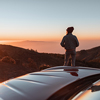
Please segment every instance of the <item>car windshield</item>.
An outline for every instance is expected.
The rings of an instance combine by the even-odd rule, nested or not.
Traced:
[[[53,94],[50,98],[49,96],[49,99],[46,100],[72,100],[73,96],[74,98],[76,94],[77,95],[80,91],[84,90],[88,87],[92,85],[93,83],[99,79],[100,79],[100,75],[93,75],[88,77],[87,77],[80,80],[77,80],[77,81],[73,83],[68,85],[62,89]],[[86,100],[91,100],[92,99],[88,99]],[[80,98],[79,100],[81,100]],[[83,99],[85,100],[87,99]]]
[[[95,82],[93,86],[90,87],[86,90],[82,91],[71,100],[100,100],[100,80],[96,82]]]

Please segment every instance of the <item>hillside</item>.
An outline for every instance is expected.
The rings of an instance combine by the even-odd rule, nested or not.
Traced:
[[[36,62],[37,66],[42,65],[40,64],[44,64],[55,65],[53,66],[57,65],[61,65],[62,63],[62,59],[61,59],[56,58],[44,53],[39,53],[31,49],[32,50],[26,49],[25,49],[13,46],[9,45],[0,45],[0,58],[1,58],[5,56],[9,56],[15,60],[17,64],[28,63],[29,61],[28,60],[29,58],[35,61],[33,62]],[[61,62],[58,61],[60,60]]]
[[[84,63],[88,66],[100,68],[100,46],[92,48],[91,49],[78,51],[76,55],[76,60],[79,61],[83,62]]]
[[[96,47],[88,50],[84,50],[78,51],[76,56],[78,60],[87,61],[92,61],[90,60],[94,61],[93,60],[95,61],[96,59],[100,59],[100,46],[98,47]]]
[[[44,53],[39,53],[33,50],[26,49],[22,48],[9,45],[0,45],[0,81],[3,81],[9,79],[13,77],[15,77],[26,74],[32,72],[36,71],[52,66],[56,66],[63,65],[63,59],[59,57],[58,59],[58,57],[54,57],[48,54]]]
[[[57,66],[59,66],[63,65],[64,59],[64,55],[62,54],[39,53],[38,52],[31,49],[32,50],[22,48],[9,45],[0,45],[0,82],[1,82],[14,77],[18,77],[18,76],[26,74],[32,72],[41,70],[45,68]],[[100,47],[96,47],[88,50],[82,50],[77,52],[76,57],[76,66],[80,66],[95,67],[100,68]],[[70,63],[69,64],[70,66]]]

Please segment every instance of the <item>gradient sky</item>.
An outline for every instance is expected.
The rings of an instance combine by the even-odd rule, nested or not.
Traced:
[[[9,40],[13,39],[20,40],[32,40],[43,41],[47,40],[48,41],[61,40],[65,33],[66,28],[70,26],[74,26],[75,29],[73,33],[74,34],[80,39],[100,39],[100,0],[0,0],[0,40]]]

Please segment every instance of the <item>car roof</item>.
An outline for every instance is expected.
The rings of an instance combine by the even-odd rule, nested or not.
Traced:
[[[33,100],[34,99],[34,100],[45,100],[49,97],[54,93],[60,89],[73,82],[77,81],[76,81],[89,76],[91,76],[91,75],[100,74],[100,69],[96,69],[96,68],[88,68],[88,67],[70,67],[70,66],[57,66],[57,67],[52,67],[52,68],[49,68],[38,72],[30,73],[20,77],[17,77],[17,78],[6,81],[6,82],[2,83],[2,86],[1,87],[2,87],[2,89],[0,89],[0,92],[2,92],[6,90],[6,92],[10,93],[10,94],[17,95],[17,98],[14,98],[14,100],[21,100],[21,99],[24,99],[24,100]],[[10,97],[10,95],[8,96],[10,99],[7,99],[7,100],[11,100],[13,97],[12,96]],[[4,96],[2,94],[0,94],[0,97],[4,98]],[[6,95],[5,98],[7,97]],[[3,99],[6,100],[6,99]]]

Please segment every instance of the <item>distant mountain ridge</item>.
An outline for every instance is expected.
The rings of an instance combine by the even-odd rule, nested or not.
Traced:
[[[5,44],[10,45],[11,45],[24,48],[27,49],[31,49],[39,51],[37,52],[46,53],[58,53],[56,54],[60,53],[58,54],[64,54],[65,51],[64,48],[61,47],[60,42],[62,41],[58,40],[60,41],[34,41],[26,40],[28,41],[23,41],[19,40],[21,41],[9,41],[7,42],[6,40]],[[99,46],[100,40],[79,40],[80,45],[79,46],[76,50],[79,51],[85,48],[85,49],[89,49],[95,46]]]
[[[28,41],[22,41],[8,42],[9,43],[6,42],[5,44],[9,45],[9,44],[14,46],[21,47],[26,49],[30,49],[37,50],[39,52],[44,53],[42,52],[47,53],[59,53],[63,54],[64,52],[63,48],[60,46],[60,42],[54,41],[32,41],[26,40]]]

